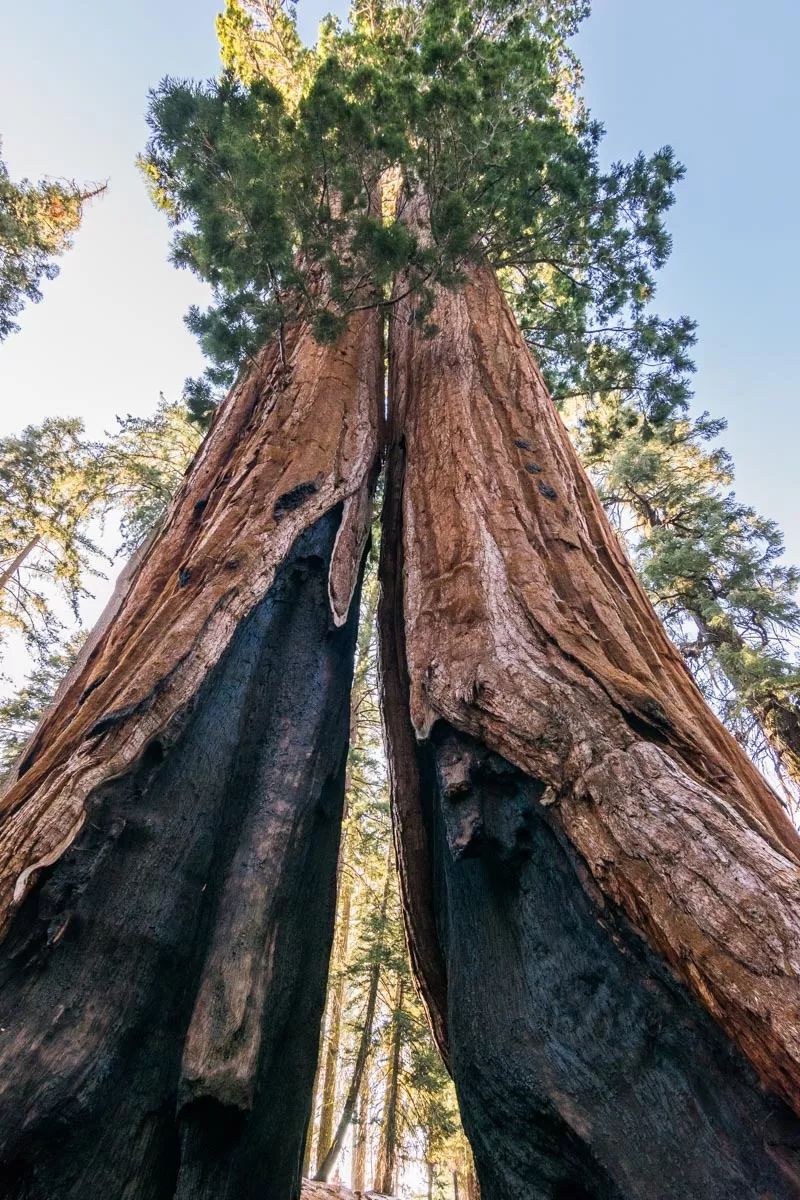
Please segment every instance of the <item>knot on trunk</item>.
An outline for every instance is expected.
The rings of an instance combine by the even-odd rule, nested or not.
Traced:
[[[473,739],[449,729],[434,731],[435,758],[446,838],[454,860],[479,856],[508,870],[517,871],[531,855],[532,833],[537,808],[545,794],[545,785],[523,774],[512,764]]]

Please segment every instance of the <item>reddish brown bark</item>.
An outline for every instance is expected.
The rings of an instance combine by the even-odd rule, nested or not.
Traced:
[[[288,371],[269,349],[222,408],[163,527],[106,613],[102,629],[43,722],[2,802],[0,889],[5,936],[0,943],[0,1196],[5,1200],[214,1200],[262,1196],[264,1173],[278,1196],[296,1195],[313,1081],[331,940],[358,605],[350,600],[358,592],[375,470],[382,355],[378,315],[359,314],[336,345],[320,347],[303,328],[292,335]]]
[[[494,277],[488,270],[474,270],[459,292],[439,292],[431,318],[439,333],[427,339],[404,300],[393,313],[390,340],[390,394],[394,417],[384,536],[383,669],[403,884],[416,966],[440,1041],[446,1024],[444,975],[432,910],[431,816],[420,802],[420,770],[411,731],[423,742],[439,722],[471,736],[544,787],[542,804],[580,855],[600,893],[620,908],[749,1059],[766,1085],[800,1112],[800,841],[768,786],[707,706],[652,610],[601,509]],[[452,798],[471,785],[456,754],[440,783]],[[469,853],[474,830],[467,821],[453,834],[453,853]]]
[[[289,346],[290,369],[284,372],[276,346],[270,346],[221,407],[158,536],[154,540],[109,625],[38,730],[18,769],[18,781],[3,795],[0,837],[0,932],[34,880],[36,870],[55,861],[77,835],[85,819],[85,800],[92,788],[129,767],[176,712],[187,704],[224,650],[239,623],[267,591],[277,567],[303,530],[340,502],[344,508],[330,575],[330,601],[337,623],[345,619],[369,525],[369,497],[377,451],[377,429],[382,363],[379,317],[376,311],[357,313],[336,345],[318,346],[305,326],[292,330]]]

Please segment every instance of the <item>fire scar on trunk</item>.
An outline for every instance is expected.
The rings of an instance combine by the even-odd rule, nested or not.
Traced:
[[[0,801],[0,935],[40,869],[52,864],[74,840],[84,823],[87,797],[96,787],[130,768],[169,721],[190,703],[242,621],[268,591],[277,569],[303,532],[339,504],[343,511],[328,575],[329,603],[337,626],[346,620],[368,531],[377,460],[377,434],[383,358],[380,314],[374,309],[355,314],[335,345],[319,345],[304,324],[293,327],[287,340],[288,368],[283,367],[276,345],[269,345],[222,405],[161,530],[146,549],[110,619],[44,719],[19,766],[16,780]]]
[[[430,831],[419,802],[420,768],[414,761],[414,738],[426,740],[439,720],[473,737],[543,785],[550,810],[604,895],[617,904],[739,1046],[768,1086],[800,1110],[800,841],[763,778],[706,705],[675,647],[671,644],[612,532],[491,270],[474,268],[459,291],[439,291],[430,318],[439,333],[426,338],[406,299],[393,312],[390,336],[390,394],[393,410],[384,551],[384,690],[400,838],[401,871],[416,963],[440,1042],[446,1025],[444,972],[428,901],[431,891]]]

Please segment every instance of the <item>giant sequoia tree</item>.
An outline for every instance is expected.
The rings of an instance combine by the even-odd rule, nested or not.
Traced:
[[[348,31],[328,22],[314,51],[302,48],[290,17],[271,0],[228,4],[220,23],[226,72],[207,88],[167,81],[154,96],[145,171],[175,224],[175,257],[214,285],[213,308],[190,316],[213,362],[189,399],[204,420],[220,386],[234,382],[171,508],[19,763],[0,826],[1,1195],[7,1198],[296,1196],[313,1080],[332,918],[358,587],[381,439],[386,456],[380,624],[385,719],[409,946],[432,1026],[452,1070],[486,1199],[798,1196],[800,842],[763,778],[707,707],[629,566],[577,458],[497,278],[507,286],[548,371],[589,378],[578,348],[588,312],[621,333],[605,351],[628,370],[661,356],[663,368],[637,380],[655,422],[680,404],[688,325],[655,321],[646,308],[669,245],[662,220],[680,171],[668,150],[602,171],[598,130],[575,99],[576,68],[565,45],[583,4],[417,0],[393,8],[358,1]],[[382,396],[382,321],[389,313],[389,420]]]

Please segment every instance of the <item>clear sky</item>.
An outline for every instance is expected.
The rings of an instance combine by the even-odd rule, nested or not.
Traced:
[[[662,282],[657,306],[666,313],[687,312],[700,321],[696,404],[729,418],[725,442],[737,459],[739,496],[782,523],[792,559],[800,561],[800,488],[798,484],[800,343],[797,292],[800,269],[797,199],[800,183],[796,130],[800,98],[795,52],[800,32],[800,10],[793,0],[670,0],[595,0],[594,12],[579,38],[590,107],[608,128],[607,155],[620,158],[670,142],[689,170],[671,219],[675,250]],[[204,293],[191,276],[168,265],[166,222],[150,205],[133,163],[146,138],[146,92],[165,74],[207,77],[218,69],[213,20],[222,0],[146,0],[110,5],[104,0],[42,0],[26,4],[3,0],[0,54],[0,132],[12,177],[48,175],[109,183],[108,195],[93,204],[58,280],[46,287],[44,303],[23,312],[22,331],[0,346],[0,434],[52,414],[82,414],[94,434],[112,426],[115,412],[151,410],[160,390],[177,397],[184,377],[199,370],[200,356],[182,323],[182,313]],[[342,5],[299,0],[304,32],[311,35],[322,12]]]

